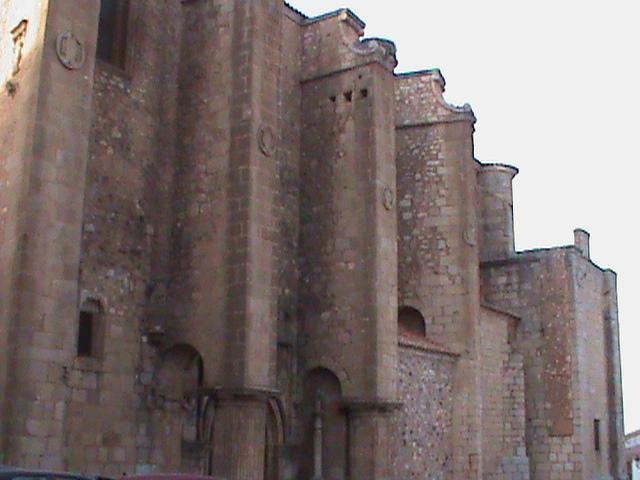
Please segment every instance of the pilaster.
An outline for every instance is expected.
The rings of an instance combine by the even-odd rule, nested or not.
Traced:
[[[214,476],[236,480],[254,480],[264,478],[265,466],[265,459],[267,419],[267,392],[241,389],[223,390],[217,392],[216,409],[213,436],[213,451],[212,472]]]
[[[35,122],[30,136],[24,138],[25,148],[17,160],[22,163],[15,235],[17,242],[10,287],[13,291],[13,302],[3,315],[8,315],[9,332],[7,384],[12,386],[5,401],[4,462],[17,465],[44,468],[64,468],[62,441],[66,408],[65,370],[75,357],[78,308],[78,278],[82,217],[89,130],[91,122],[91,100],[99,2],[95,0],[83,1],[58,0],[42,4],[42,12],[47,12],[42,43],[31,52],[41,56],[37,83],[32,85],[35,102]]]
[[[615,480],[625,478],[625,460],[624,455],[625,447],[624,424],[621,367],[618,312],[617,289],[617,278],[615,272],[607,269],[604,273],[604,302],[605,308],[604,317],[605,343],[607,364],[609,419],[609,456],[611,460],[610,473]]]
[[[280,70],[283,5],[279,0],[214,0],[184,2],[185,24],[180,79],[181,145],[176,197],[178,224],[176,234],[179,239],[174,271],[175,299],[174,323],[170,327],[174,342],[190,343],[203,355],[205,386],[224,390],[271,389],[275,387],[277,336],[275,245],[277,229],[275,217],[276,157],[280,135],[278,86]],[[265,427],[266,420],[264,403],[246,396],[230,395],[220,400],[215,419],[213,472],[227,479],[262,479],[264,474]]]
[[[393,116],[394,103],[392,70],[395,65],[395,47],[391,42],[375,39],[358,41],[357,26],[347,11],[304,27],[303,75],[303,123],[301,173],[301,296],[304,315],[302,326],[304,342],[303,362],[307,369],[320,366],[328,369],[341,378],[350,378],[341,386],[345,395],[392,399],[396,396],[397,339],[397,281],[395,147]]]
[[[349,435],[348,459],[349,465],[349,478],[356,479],[387,480],[393,477],[390,458],[392,450],[390,442],[393,437],[391,431],[394,412],[401,405],[391,402],[378,401],[368,402],[355,401],[346,403],[345,407],[348,413]]]

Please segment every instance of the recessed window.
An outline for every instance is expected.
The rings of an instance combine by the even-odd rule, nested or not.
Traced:
[[[594,433],[594,450],[598,452],[599,452],[601,448],[600,441],[600,419],[594,419],[593,423]]]
[[[93,326],[94,322],[94,314],[90,312],[82,311],[81,310],[79,318],[78,332],[77,351],[77,355],[80,357],[89,357],[93,355],[94,351]]]
[[[102,331],[101,324],[102,318],[100,304],[97,300],[87,300],[81,305],[78,318],[77,333],[77,357],[90,357],[97,358],[101,356],[102,350]]]
[[[120,68],[124,69],[126,64],[127,36],[130,4],[130,0],[101,0],[97,46],[97,57]]]
[[[407,306],[401,306],[398,311],[398,326],[401,334],[407,334],[422,337],[426,337],[426,326],[424,317],[417,309]]]

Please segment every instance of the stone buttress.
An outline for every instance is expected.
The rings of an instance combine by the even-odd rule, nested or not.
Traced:
[[[324,463],[332,478],[360,478],[381,479],[389,477],[389,418],[395,405],[397,349],[396,316],[396,234],[393,102],[393,69],[396,63],[394,45],[384,40],[358,40],[364,25],[346,9],[310,23],[303,28],[301,199],[301,365],[311,376],[322,369],[336,377],[339,384],[342,406],[348,431],[343,440],[349,457]]]
[[[455,478],[482,478],[482,456],[480,436],[480,411],[478,358],[480,310],[478,288],[478,221],[476,209],[475,166],[473,158],[473,126],[476,120],[469,106],[452,107],[443,100],[444,80],[438,70],[398,75],[395,83],[398,180],[399,249],[399,305],[415,308],[424,316],[426,335],[459,356],[450,381],[453,389],[452,424],[446,437],[452,453],[452,473]]]

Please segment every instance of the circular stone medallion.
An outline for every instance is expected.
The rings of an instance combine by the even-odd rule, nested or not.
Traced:
[[[275,133],[271,127],[267,125],[261,125],[258,131],[258,145],[260,149],[265,156],[270,157],[275,153],[277,142]]]
[[[383,205],[385,209],[390,210],[393,208],[395,201],[394,193],[389,187],[385,187],[383,191],[383,197],[382,199]]]
[[[61,63],[67,68],[71,70],[75,70],[80,68],[83,66],[85,59],[85,50],[83,42],[78,39],[72,32],[68,31],[59,34],[56,41],[56,53]]]

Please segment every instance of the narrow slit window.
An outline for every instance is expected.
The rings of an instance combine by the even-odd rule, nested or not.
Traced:
[[[599,452],[601,448],[600,441],[600,419],[594,419],[593,425],[594,429],[594,451]]]
[[[124,70],[126,63],[127,38],[130,0],[101,0],[99,22],[97,46],[97,57]]]
[[[78,357],[89,357],[93,356],[95,343],[94,334],[94,325],[95,321],[93,312],[81,311],[79,317],[77,348],[77,353]]]

